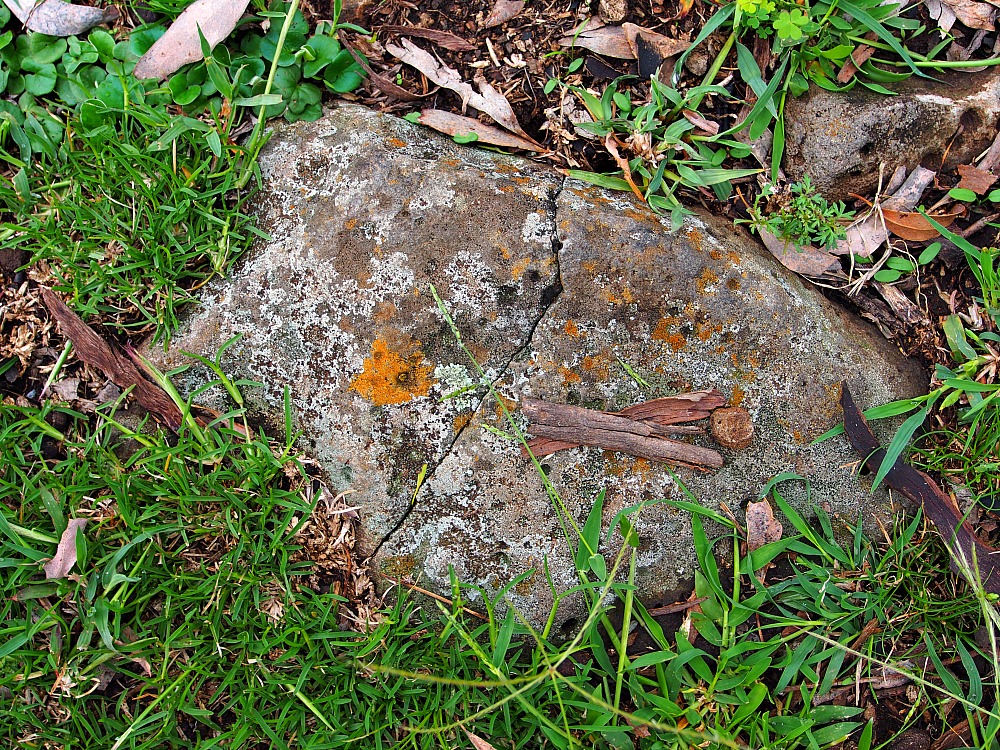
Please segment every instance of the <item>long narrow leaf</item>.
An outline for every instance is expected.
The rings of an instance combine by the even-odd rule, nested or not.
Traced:
[[[882,24],[861,8],[848,0],[840,0],[839,8],[861,23],[869,30],[875,32],[878,37],[892,48],[916,75],[926,78],[932,78],[918,68],[906,50],[895,36]]]
[[[872,491],[876,489],[895,464],[897,460],[910,441],[913,435],[925,420],[929,409],[926,407],[909,417],[904,422],[886,449],[886,454],[873,482]]]

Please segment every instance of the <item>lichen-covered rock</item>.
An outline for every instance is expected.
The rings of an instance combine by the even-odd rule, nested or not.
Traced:
[[[839,382],[846,378],[864,406],[918,393],[922,375],[872,330],[782,268],[745,234],[708,217],[692,218],[675,234],[647,207],[514,158],[463,147],[394,118],[344,105],[316,123],[282,127],[261,158],[267,187],[258,205],[263,229],[270,235],[228,280],[212,286],[161,364],[177,365],[181,348],[210,355],[236,333],[244,336],[222,359],[227,372],[264,383],[248,394],[253,409],[273,421],[281,419],[282,390],[289,387],[298,430],[337,490],[352,489],[366,530],[362,544],[378,573],[419,579],[421,585],[447,592],[451,567],[460,579],[493,592],[533,569],[508,595],[534,624],[544,623],[553,597],[547,578],[562,592],[577,583],[559,518],[537,472],[510,438],[505,406],[524,429],[516,402],[526,396],[615,410],[645,399],[689,389],[718,388],[753,417],[754,440],[744,451],[725,451],[727,466],[711,474],[678,469],[677,476],[705,505],[738,508],[778,472],[794,471],[812,480],[813,499],[852,519],[877,507],[844,466],[856,459],[842,438],[811,447],[810,440],[837,422]],[[646,502],[639,518],[641,594],[664,599],[690,578],[695,562],[688,516],[660,502],[683,494],[665,466],[584,447],[545,457],[543,466],[565,509],[581,523],[599,491],[606,491],[605,523],[623,508]],[[482,375],[461,350],[429,290],[435,287]],[[572,597],[559,612],[559,625],[581,613]],[[789,500],[805,506],[803,490],[789,487]],[[204,375],[195,370],[184,385],[193,388]],[[411,503],[423,465],[427,477]]]
[[[992,143],[1000,110],[1000,71],[992,68],[980,73],[941,73],[942,82],[913,77],[893,86],[899,96],[889,97],[857,86],[848,93],[836,93],[813,87],[802,97],[789,100],[785,107],[786,173],[797,181],[807,173],[816,187],[831,200],[848,200],[850,193],[867,195],[879,185],[879,163],[885,163],[884,181],[901,165],[911,169],[921,164],[932,170],[942,169],[942,157],[947,170],[969,162]]]

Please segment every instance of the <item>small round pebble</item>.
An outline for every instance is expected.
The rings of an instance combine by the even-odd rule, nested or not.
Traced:
[[[747,410],[739,407],[717,408],[710,416],[710,431],[712,436],[721,446],[734,450],[741,450],[747,448],[752,442],[754,431],[751,416]]]

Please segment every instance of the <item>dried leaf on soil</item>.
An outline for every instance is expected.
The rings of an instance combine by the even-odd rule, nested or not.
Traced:
[[[452,51],[473,51],[476,46],[461,38],[449,32],[439,30],[395,25],[382,25],[379,30],[386,33],[399,33],[414,37],[423,38],[439,46]]]
[[[752,552],[766,544],[779,541],[782,537],[783,529],[782,524],[775,519],[772,509],[767,500],[764,499],[758,502],[748,502],[746,510],[747,538],[748,551]]]
[[[952,569],[967,578],[970,573],[977,575],[985,592],[1000,595],[1000,549],[994,548],[980,541],[968,521],[960,511],[953,497],[945,495],[929,476],[897,459],[886,475],[885,480],[888,485],[922,507],[925,515],[933,522],[951,554]],[[845,432],[851,445],[872,472],[877,472],[886,455],[871,431],[864,416],[855,403],[846,383],[842,383],[841,406],[843,411]]]
[[[42,286],[40,292],[43,300],[51,315],[59,324],[63,333],[73,344],[80,359],[85,363],[96,367],[121,388],[134,387],[133,393],[140,404],[151,413],[159,416],[172,430],[180,427],[182,416],[177,406],[159,386],[144,378],[129,359],[116,351],[95,332],[54,293]]]
[[[918,212],[898,211],[886,208],[882,212],[886,228],[892,233],[907,241],[924,241],[939,236],[939,232],[931,225],[923,215]],[[952,213],[948,214],[930,214],[934,219],[946,227],[953,223],[958,214]]]
[[[930,15],[933,19],[937,21],[942,33],[946,34],[949,33],[957,19],[956,15],[949,6],[940,0],[924,0],[924,4],[927,8]]]
[[[502,24],[512,19],[521,13],[525,6],[525,0],[496,0],[489,14],[483,22],[483,28],[491,28]]]
[[[66,577],[77,561],[77,548],[76,541],[78,529],[82,531],[88,520],[84,518],[74,518],[69,520],[67,527],[63,532],[58,543],[55,555],[43,567],[46,579],[58,579]]]
[[[29,30],[52,36],[63,37],[82,34],[95,26],[117,20],[120,14],[116,8],[100,8],[66,3],[61,0],[44,0],[36,5],[35,0],[3,0],[11,11]]]
[[[660,57],[665,59],[680,54],[689,48],[690,42],[674,39],[630,23],[626,23],[620,26],[601,25],[592,19],[584,23],[583,28],[575,34],[562,37],[559,41],[560,46],[585,48],[601,55],[621,59],[637,59],[639,54],[637,40],[640,39],[655,50]]]
[[[848,228],[846,238],[838,242],[834,253],[839,255],[852,254],[866,258],[871,256],[886,240],[888,236],[886,226],[875,212]],[[936,173],[923,167],[917,167],[906,178],[898,189],[883,204],[885,209],[897,211],[910,211],[917,205],[924,191],[932,182]]]
[[[514,148],[532,151],[545,151],[544,147],[535,142],[510,133],[472,118],[466,117],[442,110],[430,109],[424,109],[418,121],[422,124],[449,136],[464,135],[475,133],[477,137],[477,142],[486,143],[507,148]]]
[[[481,74],[477,77],[476,81],[481,93],[477,93],[469,83],[465,82],[457,71],[437,61],[431,54],[416,46],[408,38],[402,38],[400,46],[386,44],[385,49],[399,60],[415,68],[436,84],[452,91],[459,95],[462,100],[463,108],[470,106],[487,115],[504,127],[527,138],[529,137],[521,127],[507,99],[489,84]]]
[[[250,0],[197,0],[187,7],[168,29],[139,60],[134,69],[134,75],[136,79],[165,78],[186,64],[202,58],[202,53],[199,29],[212,49],[229,36],[242,16]]]
[[[939,0],[946,6],[957,19],[970,28],[990,31],[994,30],[993,22],[996,16],[997,9],[988,3],[971,0]]]
[[[835,273],[841,271],[841,264],[837,257],[829,253],[811,246],[804,247],[800,250],[790,243],[780,239],[766,230],[758,229],[759,233],[763,242],[772,255],[788,269],[805,276],[818,277],[828,273]]]
[[[355,61],[366,73],[368,82],[376,88],[386,94],[402,101],[415,102],[438,91],[436,89],[423,95],[416,95],[399,86],[389,79],[375,72],[369,65],[364,55],[360,54],[348,37],[341,30],[338,34],[338,38],[341,43],[350,53]]]
[[[987,193],[998,178],[987,171],[970,165],[959,165],[957,169],[961,177],[957,187],[971,190],[978,195],[983,195]]]
[[[697,112],[689,109],[683,109],[681,113],[688,121],[701,131],[713,136],[718,134],[720,127],[717,122],[709,121]]]
[[[492,744],[485,740],[470,732],[463,727],[463,730],[475,749],[476,750],[496,750]]]

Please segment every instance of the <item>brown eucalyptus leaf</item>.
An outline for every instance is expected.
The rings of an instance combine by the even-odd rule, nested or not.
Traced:
[[[622,26],[603,26],[591,20],[586,23],[583,30],[575,34],[562,37],[559,41],[560,45],[566,47],[582,47],[604,56],[622,59],[636,59],[636,52],[633,45],[629,43],[628,37]]]
[[[637,40],[640,39],[655,50],[660,57],[664,59],[672,57],[682,53],[690,47],[690,42],[671,38],[632,23],[624,23],[621,27],[635,56],[638,56]]]
[[[199,29],[212,49],[230,35],[247,7],[249,0],[197,0],[187,7],[168,29],[139,60],[133,72],[135,79],[164,79],[184,65],[202,59],[202,53]]]
[[[451,33],[439,30],[396,25],[382,25],[379,30],[386,33],[399,33],[414,37],[423,38],[439,46],[452,51],[473,51],[476,46],[461,38]]]
[[[886,484],[923,508],[925,516],[932,521],[950,552],[952,569],[967,578],[974,576],[978,579],[987,594],[1000,594],[1000,550],[981,541],[976,535],[971,525],[959,508],[953,497],[946,495],[928,475],[908,465],[898,458],[884,477]],[[843,411],[845,432],[850,444],[871,472],[877,472],[887,455],[873,434],[863,414],[856,405],[845,381],[842,385],[841,406]]]
[[[940,0],[946,5],[959,21],[970,28],[990,31],[994,30],[993,22],[996,16],[997,9],[988,3],[971,0]]]
[[[765,246],[780,263],[793,272],[810,277],[819,277],[829,273],[835,273],[841,271],[841,264],[837,257],[825,251],[809,246],[798,249],[793,244],[780,239],[766,230],[757,229]]]
[[[922,214],[918,212],[898,211],[890,209],[883,209],[882,213],[886,228],[892,233],[905,240],[912,241],[925,241],[939,236],[938,230],[933,227]],[[943,226],[947,227],[953,223],[958,213],[948,214],[931,214],[932,218]]]
[[[475,119],[436,109],[426,109],[421,112],[419,120],[420,123],[449,136],[466,135],[470,133],[476,133],[477,141],[506,148],[513,148],[531,151],[545,151],[544,147],[534,141],[512,134],[493,126],[481,122]]]
[[[150,412],[158,416],[172,429],[178,429],[182,421],[181,412],[171,398],[157,385],[144,378],[131,360],[115,350],[94,331],[54,293],[46,287],[40,287],[40,293],[43,301],[52,316],[58,323],[63,333],[73,344],[80,359],[85,363],[98,368],[117,385],[123,388],[134,387],[133,393],[138,402]]]
[[[971,190],[978,195],[983,195],[987,193],[998,178],[989,172],[971,165],[963,165],[958,165],[957,170],[961,177],[957,187]]]
[[[528,137],[520,125],[507,99],[489,84],[480,73],[476,80],[480,93],[476,92],[470,84],[463,80],[458,72],[435,59],[431,54],[416,46],[408,38],[401,38],[401,46],[386,44],[385,49],[396,58],[420,71],[431,81],[458,94],[462,100],[463,108],[470,106],[487,115],[495,121],[512,132]]]
[[[483,23],[483,28],[491,28],[502,24],[514,18],[522,12],[525,6],[525,0],[497,0]]]
[[[66,577],[77,561],[77,552],[76,541],[78,530],[81,531],[86,524],[88,519],[82,518],[74,518],[69,520],[67,527],[63,532],[58,543],[56,552],[52,559],[43,565],[46,579],[58,579]]]
[[[767,500],[763,499],[758,502],[748,502],[746,510],[747,538],[747,549],[751,552],[766,544],[778,541],[782,538],[783,528],[781,523],[775,519],[773,511]]]

